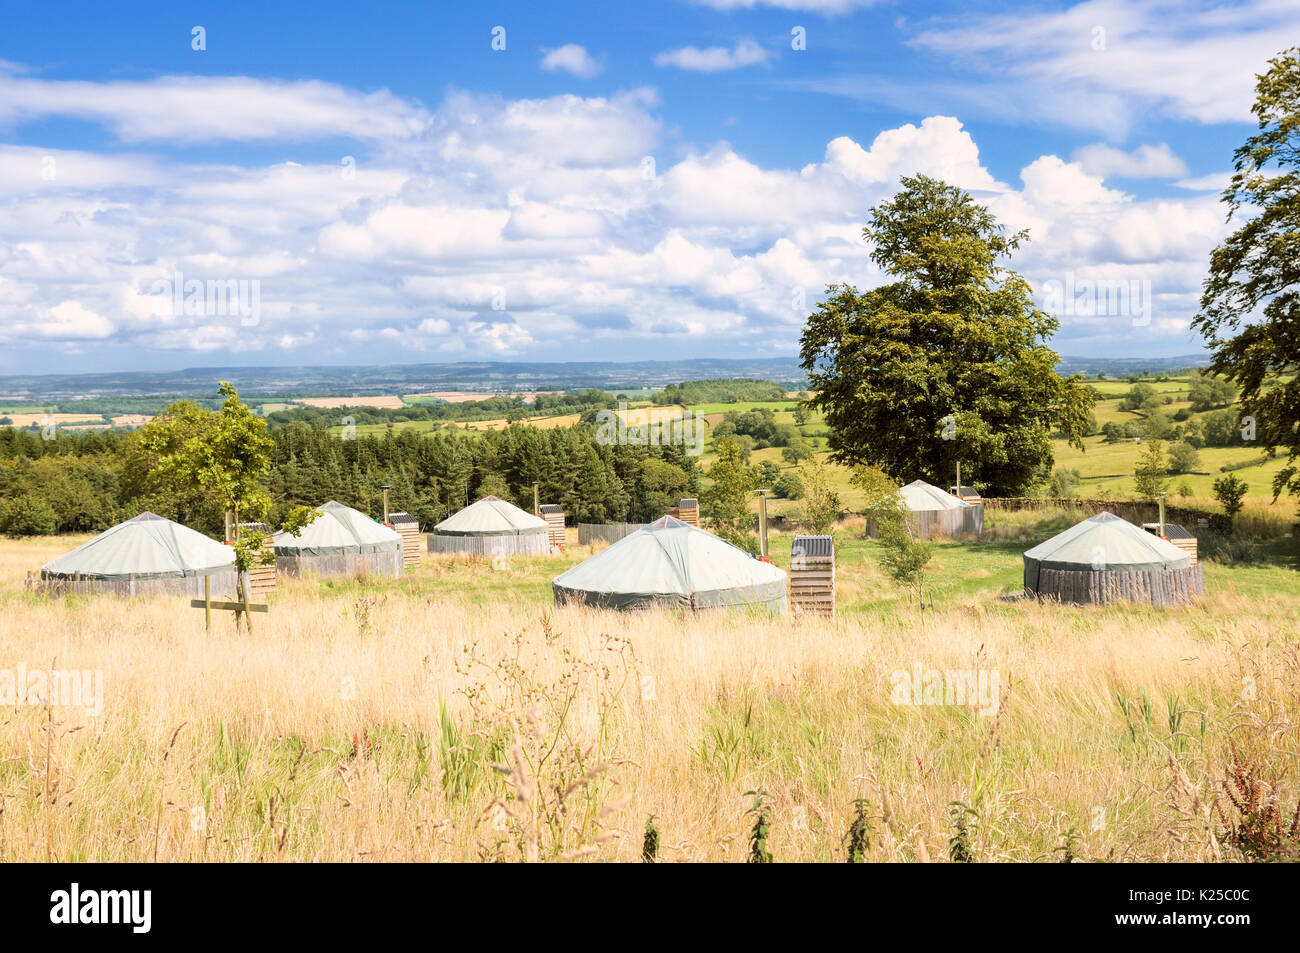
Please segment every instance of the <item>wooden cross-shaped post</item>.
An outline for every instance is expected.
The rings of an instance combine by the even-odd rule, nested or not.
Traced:
[[[235,611],[237,629],[241,619],[246,623],[250,635],[252,630],[251,621],[251,612],[269,612],[269,605],[250,603],[248,598],[246,586],[242,601],[215,601],[211,600],[210,577],[204,576],[204,598],[191,600],[191,607],[205,609],[205,631],[210,635],[211,625],[211,610]]]

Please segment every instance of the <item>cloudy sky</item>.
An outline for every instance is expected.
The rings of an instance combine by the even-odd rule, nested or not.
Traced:
[[[1300,34],[1298,0],[1106,0],[971,4],[857,0],[671,0],[661,3],[421,3],[402,4],[130,4],[6,5],[0,13],[0,374],[251,364],[557,360],[794,355],[803,319],[829,282],[879,283],[860,231],[870,207],[896,190],[899,176],[923,171],[965,187],[1031,240],[1014,262],[1063,321],[1055,347],[1068,356],[1174,355],[1200,350],[1189,332],[1209,251],[1227,232],[1220,197],[1235,149],[1251,131],[1254,74]],[[1124,283],[1132,300],[1091,306],[1066,296],[1090,282]]]

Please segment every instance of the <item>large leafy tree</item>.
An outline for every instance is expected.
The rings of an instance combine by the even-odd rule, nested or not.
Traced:
[[[903,177],[901,193],[874,208],[863,236],[873,244],[871,257],[894,281],[864,293],[849,285],[834,285],[807,323],[801,339],[801,358],[814,392],[809,404],[822,409],[829,425],[832,456],[842,463],[876,465],[896,480],[948,481],[961,461],[964,480],[992,493],[1019,493],[1051,472],[1053,430],[1080,448],[1094,398],[1079,376],[1064,379],[1054,371],[1059,357],[1044,342],[1058,329],[1056,319],[1036,308],[1027,282],[1001,264],[1027,237],[1024,232],[1007,236],[992,214],[962,190],[926,176]]]
[[[1289,464],[1273,477],[1274,499],[1284,491],[1300,495],[1300,250],[1300,47],[1293,48],[1270,60],[1268,71],[1258,77],[1255,113],[1259,130],[1235,151],[1235,172],[1223,197],[1228,206],[1228,220],[1243,219],[1238,229],[1213,251],[1198,315],[1192,325],[1203,333],[1212,354],[1211,370],[1241,385],[1241,413],[1254,418],[1257,438],[1265,448],[1286,447],[1290,452]]]

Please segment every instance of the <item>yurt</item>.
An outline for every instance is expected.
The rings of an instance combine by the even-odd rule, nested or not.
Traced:
[[[775,613],[787,610],[786,572],[756,558],[712,534],[667,515],[605,549],[552,580],[556,604],[573,603],[624,610],[659,607],[679,607],[694,610],[753,607]]]
[[[1203,567],[1191,564],[1190,555],[1164,539],[1151,534],[1108,512],[1103,512],[1076,525],[1024,553],[1024,590],[1040,597],[1073,603],[1148,602],[1158,607],[1190,603],[1204,594]]]
[[[297,536],[283,531],[274,535],[274,540],[277,571],[293,575],[312,573],[319,575],[347,575],[368,574],[400,577],[403,571],[403,538],[392,529],[374,520],[357,510],[332,500],[318,508],[321,515],[302,528]]]
[[[546,555],[549,551],[549,526],[545,519],[528,513],[516,506],[495,496],[487,496],[464,508],[436,525],[427,537],[427,552],[432,553],[449,553],[462,552],[480,555]]]
[[[104,591],[124,595],[167,593],[203,594],[204,578],[210,579],[210,591],[215,595],[235,591],[236,577],[233,549],[187,527],[150,512],[144,512],[101,533],[87,542],[42,567],[40,576],[43,587],[56,590],[69,588],[79,591]]]
[[[958,538],[976,536],[982,533],[984,525],[984,508],[982,503],[972,504],[940,488],[920,480],[916,480],[900,489],[898,495],[911,514],[913,526],[918,538],[925,539],[936,537]]]

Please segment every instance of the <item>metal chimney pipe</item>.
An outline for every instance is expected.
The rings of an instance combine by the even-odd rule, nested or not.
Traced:
[[[534,480],[532,483],[534,502],[534,516],[540,516],[539,499],[539,481]]]
[[[768,489],[758,489],[759,501],[759,524],[760,546],[760,558],[770,562],[768,546],[766,502]]]
[[[1166,536],[1165,492],[1158,493],[1159,513],[1159,534],[1162,538]]]
[[[390,485],[382,485],[383,509],[383,522],[385,525],[389,524],[389,493]]]

